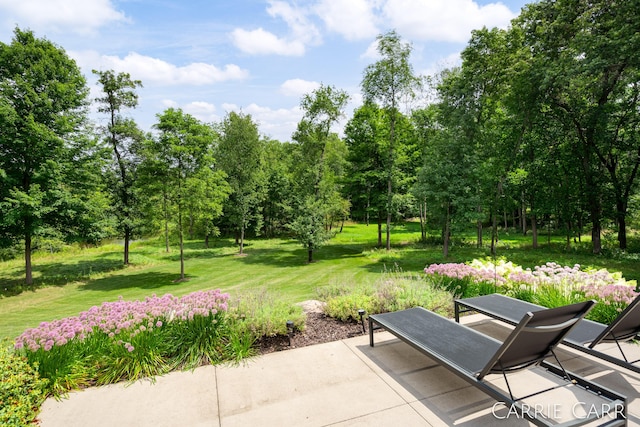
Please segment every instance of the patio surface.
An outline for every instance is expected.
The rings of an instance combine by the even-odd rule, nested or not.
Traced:
[[[92,388],[72,393],[60,402],[50,398],[44,403],[39,417],[41,427],[108,426],[126,427],[203,426],[211,427],[256,426],[530,426],[516,414],[508,414],[503,406],[387,332],[376,332],[374,348],[370,347],[367,335],[334,342],[278,352],[252,358],[237,366],[205,366],[192,371],[170,373],[156,379],[155,384],[147,380]],[[561,346],[558,353],[566,369],[627,396],[629,426],[640,426],[640,375]],[[589,405],[602,405],[598,397],[573,387],[564,387],[538,399],[544,416],[561,417],[565,420],[581,416],[576,403],[582,401]],[[541,368],[509,375],[515,396],[528,394],[536,387],[554,381]],[[509,333],[509,327],[480,315],[462,317],[462,322],[484,333],[500,338]],[[640,345],[628,344],[635,358],[640,360]],[[504,381],[495,374],[490,380],[502,388]],[[618,350],[614,346],[607,349],[613,353]]]

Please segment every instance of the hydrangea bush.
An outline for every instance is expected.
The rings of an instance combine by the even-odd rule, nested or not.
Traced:
[[[548,307],[554,307],[588,299],[595,299],[598,303],[587,317],[603,323],[610,323],[634,299],[638,296],[636,281],[626,281],[619,272],[613,273],[606,270],[582,269],[581,265],[563,266],[553,262],[549,262],[543,265],[525,269],[510,262],[485,260],[475,260],[468,264],[451,263],[443,264],[431,264],[424,269],[428,281],[445,288],[458,297],[470,297],[498,292]]]

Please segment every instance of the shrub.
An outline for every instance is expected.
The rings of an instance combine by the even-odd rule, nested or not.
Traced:
[[[367,295],[360,292],[355,292],[349,294],[337,296],[326,301],[324,312],[329,316],[345,322],[350,321],[359,321],[358,309],[363,309],[368,313],[375,313],[379,311],[376,307],[376,298],[372,295]]]
[[[229,311],[231,321],[231,327],[236,333],[249,335],[254,341],[264,336],[268,337],[288,334],[286,323],[289,319],[294,322],[294,327],[299,330],[304,330],[306,317],[301,306],[289,304],[277,294],[261,289],[261,290],[239,294],[230,304]]]
[[[355,285],[343,284],[339,286],[333,285],[327,289],[321,288],[317,291],[320,298],[326,296],[325,314],[343,321],[359,321],[358,309],[363,309],[369,314],[394,311],[420,306],[447,316],[452,314],[453,304],[451,294],[445,290],[427,283],[421,275],[406,273],[397,269],[393,271],[385,271],[381,279],[371,284],[363,284]]]
[[[26,359],[9,350],[7,342],[1,342],[0,347],[0,426],[24,426],[33,425],[45,396],[44,392],[46,381],[40,378],[36,370],[31,367]]]

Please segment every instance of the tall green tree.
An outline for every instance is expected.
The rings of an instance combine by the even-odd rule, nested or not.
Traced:
[[[296,218],[291,226],[295,235],[307,250],[309,263],[313,261],[313,252],[319,248],[324,241],[328,240],[330,234],[326,228],[326,219],[335,187],[327,186],[323,180],[326,176],[327,147],[331,134],[331,127],[339,121],[348,100],[347,93],[332,86],[322,86],[302,98],[301,104],[304,114],[292,138],[299,144],[299,156],[296,166],[295,176],[298,201]]]
[[[103,95],[95,99],[98,105],[98,111],[107,115],[107,124],[101,127],[104,142],[111,150],[112,167],[109,172],[107,178],[112,184],[113,200],[116,214],[124,242],[123,265],[129,265],[129,245],[135,229],[135,225],[138,208],[135,192],[136,178],[136,169],[140,160],[137,152],[145,136],[133,119],[124,116],[124,110],[137,107],[138,101],[138,96],[135,89],[142,87],[141,81],[132,79],[128,73],[116,73],[112,70],[104,71],[92,70],[98,77],[98,81]]]
[[[180,280],[185,280],[184,251],[184,234],[189,207],[192,214],[201,216],[207,221],[211,221],[221,214],[224,200],[228,197],[229,188],[222,171],[217,169],[213,155],[213,143],[216,135],[212,128],[179,109],[170,108],[158,115],[158,123],[153,126],[161,133],[158,138],[149,142],[146,151],[149,156],[155,156],[154,162],[160,170],[160,175],[168,178],[168,199],[172,204],[178,234],[180,251]]]
[[[257,124],[253,122],[251,116],[242,113],[230,112],[222,122],[220,140],[217,146],[216,156],[219,166],[226,174],[232,192],[229,201],[226,205],[226,209],[229,213],[239,232],[239,254],[244,255],[244,247],[245,231],[251,218],[256,218],[261,194],[263,175],[262,165],[263,143],[259,136]]]
[[[73,190],[67,181],[67,173],[73,168],[69,163],[69,141],[77,135],[86,119],[86,108],[88,91],[85,80],[76,63],[68,57],[64,50],[46,39],[39,39],[30,31],[23,31],[16,27],[11,44],[0,43],[0,238],[5,245],[23,240],[24,246],[25,272],[25,284],[33,284],[31,256],[33,238],[55,230],[64,231],[65,219],[72,213],[67,203]]]
[[[285,143],[275,140],[266,140],[263,155],[263,164],[264,178],[260,211],[262,215],[263,231],[268,238],[287,231],[287,225],[293,222],[295,193],[294,188],[294,178],[293,171],[299,145],[292,143]]]
[[[355,111],[353,116],[347,123],[345,127],[345,140],[348,150],[347,158],[348,162],[348,171],[345,175],[345,192],[351,202],[352,214],[364,219],[368,225],[371,217],[377,219],[378,229],[378,246],[382,246],[382,226],[383,220],[386,215],[387,191],[387,177],[385,173],[385,149],[388,133],[383,111],[375,103],[367,102]]]
[[[421,80],[414,75],[413,68],[410,62],[411,45],[404,43],[395,31],[390,31],[384,34],[379,35],[377,39],[378,43],[377,49],[382,59],[366,67],[361,85],[365,101],[379,102],[386,111],[389,124],[386,170],[387,180],[387,195],[386,248],[390,251],[390,236],[394,188],[393,187],[393,178],[395,165],[397,137],[396,132],[400,104],[414,98],[416,90],[420,87]]]
[[[613,201],[620,248],[625,249],[627,245],[626,221],[629,200],[637,184],[638,170],[640,166],[640,140],[637,136],[640,111],[640,48],[640,16],[637,12],[637,1],[544,0],[526,6],[519,18],[513,22],[514,31],[521,35],[523,56],[528,56],[527,66],[521,65],[516,77],[521,81],[529,81],[533,84],[518,86],[524,90],[517,95],[534,100],[539,111],[551,110],[556,121],[573,129],[573,153],[582,166],[592,231],[593,253],[600,253],[602,248],[601,239],[602,223],[608,194],[603,194],[603,190],[610,186]],[[605,171],[606,183],[601,171]]]

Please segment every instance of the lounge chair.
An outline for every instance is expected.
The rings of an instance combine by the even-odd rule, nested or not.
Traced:
[[[620,343],[637,338],[640,331],[640,295],[608,326],[600,323],[585,319],[577,324],[564,339],[562,343],[570,347],[640,374],[640,366],[636,364],[639,360],[629,360]],[[472,311],[484,314],[495,319],[514,325],[518,323],[523,314],[530,311],[542,310],[546,308],[499,294],[492,294],[478,297],[455,300],[455,319],[459,322],[459,314]],[[596,350],[596,345],[609,342],[615,342],[621,354],[621,358]]]
[[[588,301],[554,309],[526,313],[506,340],[502,342],[420,307],[394,312],[373,315],[369,315],[370,346],[374,347],[374,330],[383,328],[428,356],[458,376],[538,426],[560,425],[554,421],[527,410],[528,405],[524,400],[561,387],[577,386],[607,400],[608,408],[616,408],[615,413],[592,413],[585,417],[572,420],[564,425],[578,426],[602,420],[602,426],[626,426],[626,397],[564,370],[554,353],[554,348],[579,320],[583,318],[595,302]],[[560,384],[519,398],[514,397],[506,375],[512,371],[539,366],[564,379]],[[490,374],[502,374],[506,382],[508,394],[484,378]],[[557,365],[546,362],[547,357],[554,357]]]

